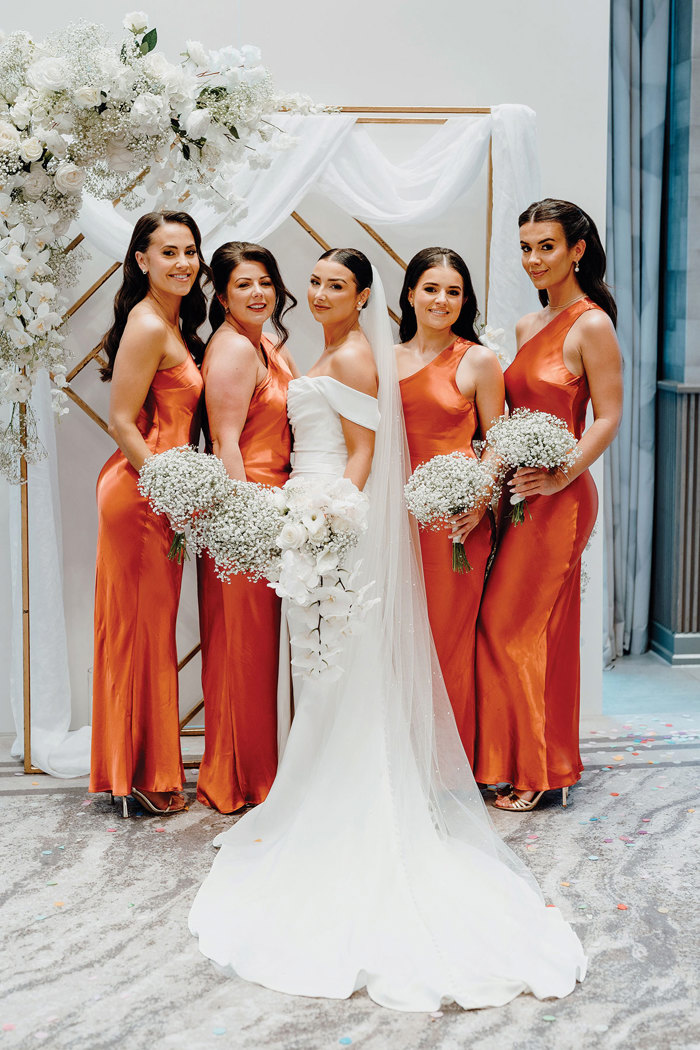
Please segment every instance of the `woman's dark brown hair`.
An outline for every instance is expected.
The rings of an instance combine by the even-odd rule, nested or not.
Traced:
[[[617,307],[609,288],[603,279],[606,267],[606,256],[594,221],[577,205],[565,200],[547,198],[532,204],[519,216],[518,226],[533,222],[557,222],[562,228],[568,247],[572,248],[580,240],[584,240],[586,245],[585,252],[578,262],[579,269],[576,276],[582,291],[608,314],[616,326]],[[545,289],[538,292],[542,304],[547,306],[549,299]]]
[[[225,317],[225,310],[220,300],[219,295],[225,299],[231,275],[237,266],[244,261],[258,262],[266,269],[275,290],[275,305],[270,319],[278,337],[278,348],[285,344],[290,334],[283,322],[284,315],[297,305],[297,300],[286,287],[282,279],[276,260],[270,251],[261,245],[248,242],[229,242],[220,246],[212,255],[211,266],[215,295],[210,304],[209,317],[212,333],[223,324]]]
[[[155,230],[166,224],[172,223],[186,226],[192,234],[196,247],[200,266],[197,277],[189,293],[183,298],[180,310],[180,322],[183,339],[197,365],[201,365],[204,352],[204,343],[196,332],[206,319],[207,301],[201,285],[211,280],[211,273],[202,256],[200,231],[191,216],[187,212],[161,211],[144,214],[137,220],[123,265],[123,281],[114,299],[114,322],[101,341],[100,348],[107,355],[108,363],[100,369],[102,381],[110,381],[118,349],[131,309],[146,296],[149,288],[149,278],[142,271],[136,260],[136,252],[146,253]]]

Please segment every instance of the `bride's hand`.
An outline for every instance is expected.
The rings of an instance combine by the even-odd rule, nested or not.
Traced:
[[[517,495],[526,500],[535,495],[551,495],[564,489],[569,483],[569,479],[566,473],[560,467],[551,471],[545,468],[520,467],[508,483],[511,495]]]

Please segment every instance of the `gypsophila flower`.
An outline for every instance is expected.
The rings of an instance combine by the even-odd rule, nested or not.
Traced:
[[[186,534],[198,513],[206,513],[218,504],[226,502],[232,483],[221,460],[216,456],[198,453],[193,447],[185,445],[170,449],[146,459],[139,472],[138,488],[140,493],[148,500],[155,514],[166,514],[175,533],[170,555],[180,563],[186,555]]]
[[[444,529],[453,515],[468,512],[489,502],[494,481],[490,474],[477,459],[460,452],[454,452],[446,455],[439,455],[418,466],[405,485],[404,492],[408,508],[422,527],[435,531]],[[472,571],[463,544],[458,542],[453,544],[452,555],[452,569],[457,572]]]
[[[516,469],[522,467],[546,469],[553,472],[559,469],[565,471],[572,466],[580,454],[577,449],[577,439],[568,429],[564,420],[552,414],[518,407],[510,416],[502,416],[491,426],[486,435],[487,445],[495,451],[506,469]],[[527,501],[515,494],[509,497],[512,505],[511,520],[515,525],[523,522]]]

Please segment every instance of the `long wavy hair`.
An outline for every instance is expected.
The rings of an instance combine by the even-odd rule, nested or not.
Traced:
[[[99,370],[103,381],[110,381],[113,374],[114,363],[130,311],[139,302],[144,299],[149,289],[149,278],[142,271],[136,260],[136,252],[146,253],[155,229],[169,223],[185,225],[193,235],[199,261],[199,271],[196,279],[188,294],[183,298],[180,308],[180,323],[183,339],[197,365],[201,365],[204,352],[204,343],[198,334],[198,329],[206,320],[207,302],[202,285],[211,281],[211,273],[203,258],[201,250],[201,234],[193,218],[186,212],[161,211],[143,214],[136,222],[123,265],[123,280],[114,300],[114,322],[101,341],[100,348],[106,354],[108,363]]]
[[[586,245],[585,252],[578,262],[579,268],[576,277],[583,292],[607,313],[615,326],[617,319],[617,309],[615,301],[608,286],[603,279],[606,267],[606,257],[596,225],[589,215],[576,205],[568,201],[549,198],[531,204],[519,217],[518,226],[531,222],[557,222],[562,228],[568,247],[572,248],[579,240],[584,240]],[[538,292],[541,304],[547,305],[549,300],[545,289]]]
[[[338,248],[328,250],[321,255],[317,261],[328,259],[336,260],[341,265],[350,270],[353,275],[358,293],[367,288],[371,288],[373,279],[372,265],[366,255],[358,249],[352,248]],[[368,299],[363,305],[363,310],[367,305]]]
[[[448,266],[460,274],[463,282],[464,302],[458,318],[452,326],[452,331],[460,337],[478,344],[479,338],[474,325],[479,314],[477,302],[469,269],[461,256],[451,249],[439,247],[428,247],[415,254],[408,264],[399,300],[401,313],[399,328],[399,339],[402,344],[409,341],[417,332],[417,322],[414,308],[409,301],[409,293],[415,289],[423,273],[430,268],[438,266]]]
[[[282,347],[290,336],[283,320],[287,312],[297,306],[297,300],[285,285],[275,258],[268,249],[258,244],[241,241],[223,243],[213,254],[210,265],[215,293],[209,308],[209,319],[213,334],[224,322],[226,314],[220,298],[225,299],[231,275],[237,266],[244,261],[252,261],[260,263],[266,270],[272,282],[275,292],[275,305],[270,319],[278,338],[277,347]]]

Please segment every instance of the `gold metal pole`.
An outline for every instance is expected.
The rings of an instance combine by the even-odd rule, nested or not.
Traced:
[[[194,658],[201,648],[201,644],[199,641],[178,663],[178,673]]]
[[[202,698],[184,715],[179,724],[181,735],[185,735],[190,734],[199,735],[203,734],[203,730],[199,729],[184,730],[188,724],[204,707],[204,699]]]
[[[487,179],[487,208],[486,241],[485,280],[485,323],[488,322],[489,275],[493,214],[493,170],[492,137],[489,140],[488,158]]]
[[[487,114],[491,113],[491,107],[366,107],[356,107],[344,106],[340,108],[340,112],[370,114],[370,113],[397,114],[409,113],[418,114]]]
[[[355,220],[389,255],[404,271],[407,269],[407,264],[375,230],[369,225],[361,220],[355,218]]]
[[[64,319],[68,319],[121,267],[122,263],[116,262],[70,307],[66,311],[64,315]]]
[[[28,503],[28,473],[26,457],[22,453],[20,461],[21,537],[22,610],[23,664],[23,726],[24,748],[24,773],[33,772],[31,757],[31,675],[30,652],[30,611],[29,578],[29,526]],[[26,417],[26,404],[20,401],[19,410],[20,440],[22,448],[26,449],[27,438]]]

